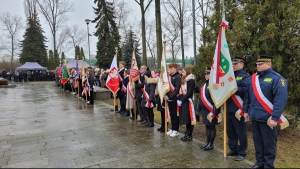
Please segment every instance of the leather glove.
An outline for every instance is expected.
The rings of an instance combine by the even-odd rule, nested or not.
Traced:
[[[178,107],[179,106],[183,105],[182,104],[182,101],[181,100],[177,100]]]
[[[164,96],[164,100],[169,100],[168,96],[166,96],[168,95]]]

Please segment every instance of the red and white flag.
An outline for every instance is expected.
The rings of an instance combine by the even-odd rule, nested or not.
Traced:
[[[139,72],[137,63],[135,55],[135,50],[134,48],[132,55],[132,60],[130,72],[130,78],[131,82],[134,82],[139,79],[140,72]]]
[[[115,55],[112,61],[106,82],[106,85],[111,92],[115,95],[118,91],[120,88],[120,83],[121,79],[120,79],[118,71],[117,60],[116,56]]]

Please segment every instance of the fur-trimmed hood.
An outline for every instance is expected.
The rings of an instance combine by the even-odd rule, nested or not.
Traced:
[[[185,81],[188,81],[192,79],[195,80],[195,76],[192,74],[188,75],[185,79]]]
[[[149,84],[154,83],[152,84],[157,84],[158,82],[158,78],[148,78],[146,83]]]

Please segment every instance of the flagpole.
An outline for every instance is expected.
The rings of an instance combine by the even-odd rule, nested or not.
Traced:
[[[226,154],[227,148],[226,147],[227,143],[226,145],[227,141],[227,137],[226,133],[227,129],[227,118],[226,120],[227,116],[226,118],[227,114],[226,109],[227,109],[226,102],[224,104],[224,157],[226,157],[227,153]]]
[[[114,94],[114,114],[116,111],[116,94]]]
[[[164,123],[165,127],[165,135],[167,135],[168,126],[167,125],[168,121],[167,123],[168,119],[168,105],[166,101],[165,102],[165,125]]]
[[[137,123],[137,119],[136,108],[136,100],[134,100],[134,118],[136,121]],[[136,88],[134,86],[134,97],[136,94]]]

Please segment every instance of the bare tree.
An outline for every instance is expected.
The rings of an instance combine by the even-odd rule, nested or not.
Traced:
[[[42,14],[46,20],[49,25],[53,38],[53,46],[54,50],[53,51],[57,50],[56,38],[57,32],[58,31],[60,27],[62,27],[65,22],[66,22],[67,18],[66,14],[69,12],[71,12],[73,7],[73,3],[70,3],[69,0],[39,0],[37,1],[36,1],[39,7],[39,10]]]
[[[189,24],[189,22],[190,16],[188,12],[190,8],[190,3],[185,1],[186,0],[164,0],[163,5],[166,12],[171,19],[176,23],[179,28],[180,32],[181,47],[182,59],[182,65],[184,68],[185,64],[184,47],[184,28],[188,26]]]
[[[6,32],[1,38],[2,48],[9,52],[11,55],[11,57],[10,62],[11,60],[10,70],[12,70],[12,68],[15,52],[19,47],[18,33],[22,28],[23,27],[22,22],[23,24],[21,17],[14,15],[13,16],[9,13],[2,13],[0,17],[0,21],[2,25],[2,30]]]
[[[213,8],[214,0],[197,0],[196,17],[197,19],[195,20],[197,23],[201,28],[201,29],[205,29],[207,26],[208,18],[210,15],[211,13],[209,12],[213,10],[210,10]],[[200,41],[200,38],[198,38],[196,39]],[[205,42],[203,42],[204,47],[205,46]]]
[[[130,28],[128,25],[130,25],[130,22],[129,17],[132,13],[132,9],[129,5],[127,1],[126,3],[125,0],[114,0],[114,4],[116,20],[117,26],[119,30],[119,34],[120,33],[123,40],[124,41],[127,37],[127,32],[129,32]]]
[[[177,24],[174,20],[169,20],[168,17],[165,17],[165,22],[163,22],[162,26],[166,35],[167,40],[170,42],[171,47],[172,61],[174,62],[176,57],[178,53],[181,48],[180,43],[180,36],[179,29],[180,29]]]
[[[155,20],[148,22],[146,22],[146,32],[147,30],[146,39],[146,43],[151,56],[153,60],[156,60],[157,57],[156,56],[157,45],[156,44],[156,37],[152,35],[156,34],[155,33]],[[156,68],[156,66],[154,63],[154,68]]]
[[[23,5],[24,3],[24,10],[26,17],[26,18],[30,18],[31,17],[35,14],[36,14],[36,1],[34,0],[24,0]]]
[[[66,32],[69,38],[68,44],[69,43],[71,43],[73,45],[74,49],[76,45],[81,46],[82,46],[82,44],[86,43],[86,36],[87,32],[85,29],[81,28],[80,30],[78,25],[74,25],[70,28],[71,27],[67,27],[67,32]]]
[[[140,7],[141,11],[141,15],[142,31],[142,46],[143,64],[146,65],[147,65],[147,61],[146,46],[146,30],[145,17],[145,13],[149,7],[151,3],[154,0],[148,0],[145,5],[145,0],[135,0],[138,4]]]

